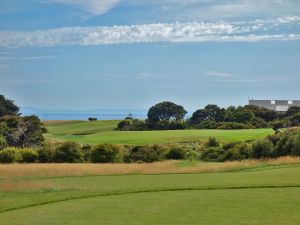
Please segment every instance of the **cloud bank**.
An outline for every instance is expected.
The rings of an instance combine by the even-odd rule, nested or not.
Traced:
[[[105,13],[118,4],[120,0],[49,0],[49,2],[61,3],[64,4],[68,5],[72,5],[76,7],[85,9],[85,11],[95,15],[100,15]]]
[[[80,45],[105,45],[131,43],[143,43],[166,42],[182,43],[189,42],[247,42],[270,41],[283,41],[300,40],[300,34],[295,32],[300,24],[300,17],[295,16],[291,17],[287,17],[270,20],[258,20],[247,22],[228,22],[208,23],[200,22],[178,23],[161,23],[141,25],[101,27],[67,27],[56,29],[25,32],[0,32],[0,47],[46,47],[57,46]]]

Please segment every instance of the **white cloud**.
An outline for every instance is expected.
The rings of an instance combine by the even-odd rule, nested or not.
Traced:
[[[115,7],[124,5],[129,6],[156,6],[148,9],[151,15],[160,18],[185,19],[190,20],[232,18],[242,16],[261,16],[265,18],[267,16],[275,16],[298,15],[300,11],[300,2],[296,0],[261,0],[257,1],[251,0],[153,0],[155,1],[147,0],[38,0],[40,1],[63,4],[82,9],[92,15],[99,15],[104,14]]]
[[[19,80],[2,80],[1,83],[3,85],[10,85],[25,84],[34,84],[38,83],[36,84],[41,83],[52,83],[56,81],[54,80],[23,80],[17,79]]]
[[[53,56],[47,56],[43,55],[39,56],[40,55],[36,56],[15,56],[2,54],[5,56],[1,56],[1,53],[0,55],[0,61],[9,60],[13,60],[17,59],[22,60],[36,60],[53,59],[57,57]]]
[[[228,79],[214,80],[210,80],[210,82],[220,82],[237,83],[254,83],[265,82],[282,81],[289,81],[292,79],[284,78],[258,78],[256,79]]]
[[[108,11],[120,2],[120,0],[49,0],[49,2],[53,2],[65,4],[69,5],[73,5],[73,6],[82,8],[88,12],[95,15],[100,15],[105,13]]]
[[[0,32],[0,47],[19,47],[42,46],[40,47],[53,46],[80,45],[106,45],[111,44],[134,43],[165,42],[183,43],[186,42],[247,42],[270,41],[281,41],[300,40],[300,33],[295,33],[287,32],[286,27],[296,26],[300,26],[300,17],[295,16],[268,20],[258,20],[247,22],[229,22],[208,23],[200,22],[178,23],[161,23],[141,25],[102,27],[67,27],[49,30],[24,32]]]
[[[206,74],[210,76],[221,77],[225,77],[223,78],[230,77],[235,77],[235,75],[233,74],[221,72],[211,71],[205,71]]]

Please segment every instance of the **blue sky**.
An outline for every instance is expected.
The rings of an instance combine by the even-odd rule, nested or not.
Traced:
[[[300,79],[300,2],[296,0],[263,0],[259,1],[241,0],[184,0],[159,0],[153,1],[137,0],[1,0],[0,7],[0,93],[14,100],[21,106],[49,109],[146,109],[158,102],[168,100],[176,102],[191,111],[210,103],[218,104],[222,106],[247,104],[248,97],[259,99],[300,99],[299,83]]]

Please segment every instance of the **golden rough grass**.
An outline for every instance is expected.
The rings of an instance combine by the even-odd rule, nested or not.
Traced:
[[[84,188],[77,185],[59,184],[51,182],[40,181],[20,180],[16,180],[6,179],[1,181],[0,182],[0,192],[18,192],[39,191],[47,191],[52,190],[50,191],[67,190],[79,190]]]
[[[197,163],[186,166],[182,166],[176,161],[171,161],[157,162],[149,164],[139,164],[135,163],[129,164],[4,164],[0,165],[0,178],[30,177],[51,177],[74,176],[106,175],[138,174],[153,174],[176,173],[196,173],[219,172],[231,171],[256,167],[265,165],[300,164],[300,157],[282,157],[277,159],[261,160],[252,160],[238,161],[219,163]]]

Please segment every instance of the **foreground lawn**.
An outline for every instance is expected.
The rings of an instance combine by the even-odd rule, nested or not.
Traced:
[[[45,124],[48,130],[48,134],[45,135],[45,138],[64,141],[74,141],[82,143],[88,143],[92,144],[103,143],[128,144],[140,145],[151,144],[158,144],[174,142],[185,142],[204,141],[211,137],[215,137],[223,142],[238,141],[251,140],[264,137],[274,132],[270,129],[261,129],[239,130],[198,130],[154,131],[132,131],[132,132],[116,131],[112,130],[117,127],[118,121],[97,121],[93,122],[79,121],[63,121],[59,122],[49,122]]]
[[[236,168],[231,172],[225,172],[189,174],[165,174],[161,170],[161,174],[119,175],[107,175],[67,174],[63,172],[55,174],[47,173],[50,165],[39,174],[30,171],[25,165],[10,165],[7,169],[15,171],[8,174],[6,166],[0,167],[0,225],[29,225],[46,224],[59,225],[63,224],[78,225],[90,225],[103,224],[107,225],[124,224],[130,225],[135,224],[172,224],[179,225],[186,224],[190,225],[197,224],[218,225],[222,224],[277,225],[298,225],[300,220],[300,165],[298,161],[287,161],[283,163],[255,164],[244,169]],[[177,168],[198,167],[198,163],[173,162]],[[158,164],[145,164],[144,166],[156,167]],[[21,166],[24,166],[25,173],[21,172]],[[53,169],[60,165],[52,164]],[[84,165],[77,165],[79,170]],[[59,169],[67,168],[66,164]],[[212,164],[203,165],[200,166],[209,166]]]

